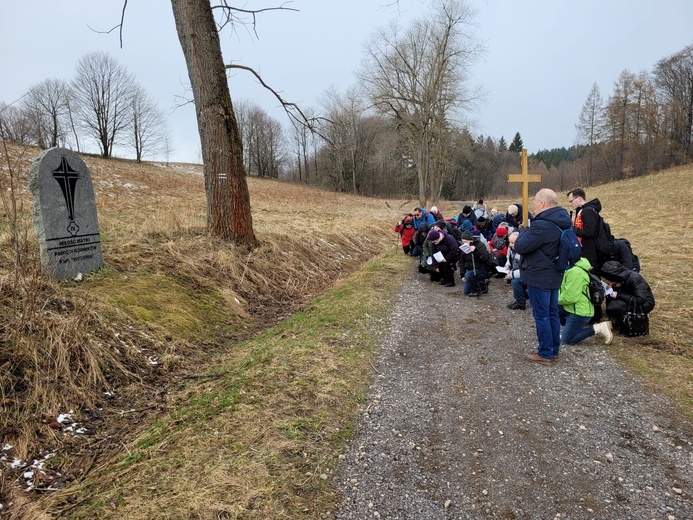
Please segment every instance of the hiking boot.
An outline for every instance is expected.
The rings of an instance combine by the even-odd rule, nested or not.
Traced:
[[[506,307],[512,310],[525,310],[526,308],[526,306],[517,304],[516,302],[513,302],[509,304]]]
[[[444,284],[444,287],[454,287],[455,285],[455,283],[453,282],[448,282]]]
[[[553,358],[553,362],[555,363],[559,362],[559,355],[554,355]]]
[[[525,354],[524,356],[525,360],[532,362],[539,363],[545,365],[551,365],[554,363],[553,359],[547,359],[542,357],[535,353],[531,353],[533,354]]]
[[[488,293],[488,288],[489,284],[490,283],[486,282],[481,285],[481,292],[486,293],[484,294]]]
[[[610,344],[613,338],[613,334],[611,328],[611,321],[606,321],[604,322],[600,322],[593,325],[594,330],[596,334],[603,336],[605,339],[605,344]]]
[[[476,297],[480,296],[481,292],[471,292],[466,295],[469,297]]]

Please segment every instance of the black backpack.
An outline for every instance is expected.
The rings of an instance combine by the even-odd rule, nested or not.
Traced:
[[[613,256],[614,248],[614,237],[611,232],[609,224],[598,214],[599,223],[598,221],[598,231],[595,237],[595,248],[598,256],[603,259],[608,259]]]
[[[599,277],[592,273],[588,272],[589,277],[588,292],[588,296],[592,304],[596,306],[601,306],[605,299],[605,289],[603,283]]]

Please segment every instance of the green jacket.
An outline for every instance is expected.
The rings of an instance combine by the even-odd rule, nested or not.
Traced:
[[[562,306],[566,312],[585,317],[592,317],[594,314],[594,307],[590,301],[588,287],[590,279],[588,273],[591,268],[590,261],[583,257],[572,267],[565,272],[561,286],[559,290],[558,304]]]

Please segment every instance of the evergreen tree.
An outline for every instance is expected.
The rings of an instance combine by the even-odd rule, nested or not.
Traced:
[[[519,132],[517,132],[512,142],[509,147],[509,151],[514,152],[520,153],[521,152],[523,148],[523,144],[521,136]]]

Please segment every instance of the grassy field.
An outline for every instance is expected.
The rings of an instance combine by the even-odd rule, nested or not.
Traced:
[[[335,507],[329,479],[351,434],[373,370],[379,331],[391,308],[410,260],[397,252],[393,223],[415,204],[329,193],[301,185],[249,178],[254,226],[262,245],[250,254],[206,236],[204,190],[198,165],[160,166],[84,157],[94,180],[106,267],[81,282],[51,283],[33,269],[37,255],[29,220],[29,197],[22,185],[34,150],[13,149],[9,165],[18,182],[18,212],[7,206],[2,231],[3,247],[0,266],[4,345],[2,374],[5,441],[12,440],[16,457],[36,456],[43,448],[60,454],[49,461],[48,470],[59,471],[71,483],[59,492],[26,494],[5,476],[0,491],[15,518],[318,518]],[[693,292],[685,268],[691,252],[690,233],[681,220],[692,194],[690,166],[586,190],[588,198],[599,197],[615,234],[630,239],[657,300],[648,338],[615,338],[612,354],[657,391],[669,395],[682,413],[693,419],[693,355],[691,313]],[[93,437],[65,439],[46,426],[45,418],[72,409],[81,410],[84,421],[100,409],[101,426]],[[6,392],[22,375],[33,378],[32,391]],[[460,207],[442,202],[438,205],[447,217],[457,213]],[[14,251],[21,251],[21,275],[17,282]],[[486,201],[505,209],[510,200]],[[115,398],[104,399],[103,389],[114,390]]]

